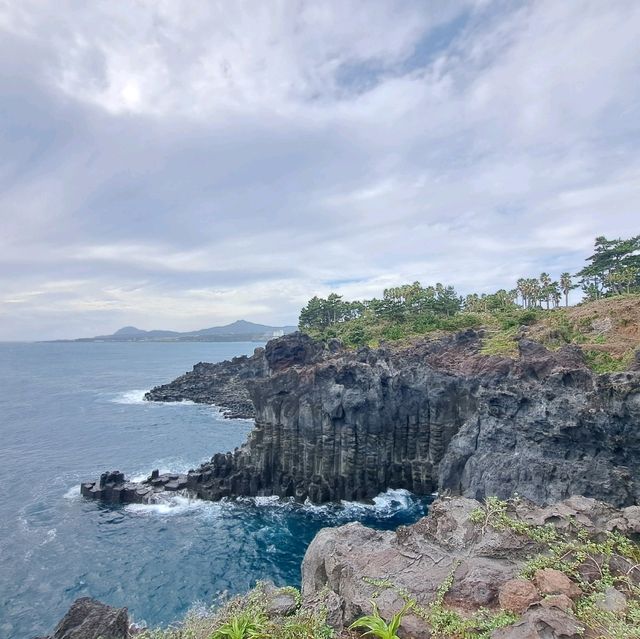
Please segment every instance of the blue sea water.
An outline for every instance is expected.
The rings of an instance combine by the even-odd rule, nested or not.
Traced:
[[[254,351],[255,343],[0,343],[0,638],[25,639],[48,633],[78,596],[92,596],[115,606],[128,606],[134,620],[156,626],[175,622],[198,601],[208,605],[222,592],[239,593],[265,577],[279,584],[299,585],[301,560],[308,544],[319,529],[356,519],[382,529],[417,520],[424,512],[427,504],[402,491],[388,491],[372,505],[349,504],[317,507],[278,502],[268,498],[229,503],[210,503],[174,496],[162,504],[114,507],[83,500],[79,495],[79,481],[96,478],[105,469],[119,469],[129,476],[143,477],[152,469],[186,471],[220,451],[232,449],[243,442],[253,423],[247,420],[225,420],[214,407],[186,403],[172,404],[142,402],[143,392],[190,369],[198,361],[218,361]]]

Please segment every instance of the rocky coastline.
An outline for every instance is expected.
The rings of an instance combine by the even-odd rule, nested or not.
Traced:
[[[640,611],[640,565],[637,561],[640,547],[633,543],[640,539],[640,506],[618,509],[597,500],[576,496],[543,508],[521,498],[502,503],[492,498],[485,503],[463,497],[441,498],[433,503],[427,516],[410,526],[402,526],[394,531],[375,531],[357,523],[321,530],[309,546],[302,564],[302,592],[260,583],[254,591],[204,616],[189,618],[168,632],[139,630],[130,624],[126,609],[116,609],[87,598],[77,600],[48,639],[83,639],[176,638],[210,639],[213,631],[230,618],[260,619],[266,637],[328,637],[354,639],[359,636],[348,629],[357,620],[376,609],[383,620],[402,615],[396,637],[403,639],[427,639],[469,637],[488,639],[594,639],[605,637],[632,639],[638,636],[633,620]],[[619,634],[601,634],[605,623]],[[286,628],[298,628],[298,635],[284,634]]]
[[[231,419],[251,419],[255,417],[254,407],[246,385],[247,381],[263,374],[264,348],[256,348],[253,355],[249,357],[244,356],[236,357],[231,360],[213,364],[204,362],[200,362],[194,365],[193,369],[169,383],[155,387],[146,393],[144,397],[145,401],[179,402],[187,400],[199,403],[217,405],[222,411],[224,416]]]
[[[522,337],[517,358],[483,355],[483,332],[470,330],[441,338],[373,349],[347,350],[336,340],[322,344],[299,332],[270,342],[251,356],[217,364],[200,364],[181,378],[150,392],[148,400],[217,402],[227,392],[227,406],[250,401],[256,425],[242,448],[220,455],[183,475],[154,472],[142,483],[129,482],[116,470],[80,487],[84,496],[114,504],[155,501],[168,491],[211,500],[241,496],[273,495],[319,503],[338,499],[367,500],[388,488],[404,488],[418,494],[440,493],[425,519],[386,533],[355,524],[321,530],[308,548],[302,566],[302,593],[283,613],[271,610],[272,597],[285,598],[284,591],[262,586],[230,609],[236,614],[247,605],[271,628],[285,628],[287,618],[320,619],[340,639],[357,637],[348,627],[356,620],[375,611],[388,620],[403,612],[398,634],[401,639],[470,636],[486,639],[596,639],[603,626],[620,629],[615,637],[632,638],[640,591],[640,486],[637,479],[640,456],[640,367],[636,358],[628,371],[599,375],[589,369],[579,348],[572,345],[553,351]],[[122,625],[122,612],[85,602],[75,610],[99,610]],[[94,638],[93,634],[59,634],[53,639]],[[224,611],[211,618],[211,629],[229,612]],[[115,638],[131,637],[131,629]]]
[[[210,461],[184,475],[153,475],[139,484],[129,482],[119,473],[107,473],[97,482],[83,483],[82,495],[115,503],[151,500],[161,491],[184,490],[195,497],[212,500],[242,496],[272,495],[317,503],[340,500],[367,500],[389,488],[403,488],[420,495],[436,492],[480,499],[490,495],[506,498],[518,494],[542,505],[577,495],[597,498],[621,508],[640,502],[640,485],[635,472],[640,464],[640,375],[636,365],[626,372],[597,375],[589,369],[578,346],[567,346],[555,352],[524,338],[519,341],[519,358],[482,355],[482,331],[470,330],[435,340],[420,339],[409,344],[347,350],[336,339],[323,344],[297,332],[271,341],[252,355],[217,364],[197,364],[192,372],[149,392],[146,399],[166,401],[192,400],[226,406],[232,415],[255,417],[255,427],[242,447],[232,452],[215,454]]]
[[[444,585],[449,583],[441,604],[465,618],[479,610],[508,611],[518,617],[509,626],[492,632],[491,639],[572,639],[600,635],[585,633],[588,628],[574,617],[575,602],[601,574],[586,558],[575,571],[582,576],[574,579],[541,561],[539,569],[530,561],[532,556],[547,557],[547,548],[532,531],[553,529],[570,536],[580,528],[594,539],[605,539],[614,532],[640,540],[640,507],[615,508],[596,500],[576,496],[546,507],[540,507],[527,500],[518,499],[504,504],[505,513],[492,520],[490,506],[469,498],[442,498],[433,503],[428,515],[413,525],[387,532],[371,530],[358,523],[321,530],[307,550],[302,567],[302,593],[305,601],[314,602],[323,593],[332,626],[340,630],[371,610],[371,603],[374,599],[383,618],[389,619],[402,608],[408,594],[416,606],[403,619],[400,636],[415,639],[429,639],[434,633],[424,615],[415,614],[415,610],[429,610]],[[640,584],[640,567],[614,553],[606,558],[612,572],[628,577],[633,584]]]

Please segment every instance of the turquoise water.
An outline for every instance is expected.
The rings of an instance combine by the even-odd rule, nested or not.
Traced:
[[[301,506],[267,499],[245,500],[238,503],[207,503],[175,496],[158,505],[111,507],[80,499],[77,485],[107,469],[119,469],[129,476],[143,476],[153,469],[186,471],[218,452],[239,446],[252,426],[249,420],[224,420],[213,406],[142,402],[143,392],[190,369],[197,361],[218,361],[254,351],[254,343],[44,343],[0,345],[0,638],[25,639],[50,632],[75,598],[89,595],[116,606],[128,606],[134,620],[154,625],[167,624],[180,618],[195,602],[211,603],[222,590],[234,593],[248,589],[259,579],[268,578],[279,584],[299,584],[301,559],[308,544],[319,528],[356,519],[380,528],[389,528],[418,519],[426,505],[401,491],[385,493],[373,505],[345,504],[329,507]]]

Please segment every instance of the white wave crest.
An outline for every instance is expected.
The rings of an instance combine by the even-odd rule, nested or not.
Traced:
[[[400,512],[410,510],[418,506],[419,502],[415,495],[404,489],[389,489],[374,498],[371,503],[366,503],[343,500],[339,503],[315,504],[307,499],[303,504],[296,502],[293,498],[281,499],[276,496],[265,496],[237,498],[235,503],[256,506],[262,508],[271,508],[283,510],[294,510],[298,509],[308,513],[328,518],[333,520],[346,521],[357,519],[365,515],[372,515],[385,518],[391,517]],[[233,504],[234,502],[229,500],[228,504]]]
[[[53,528],[48,530],[44,539],[39,545],[43,546],[55,540],[55,539],[57,535],[57,529]]]
[[[158,494],[156,503],[142,504],[130,504],[124,507],[126,511],[140,515],[162,516],[165,517],[194,513],[211,517],[217,517],[222,507],[220,503],[201,500],[178,494],[169,495],[168,493]]]
[[[203,500],[179,493],[159,493],[155,498],[155,502],[147,504],[129,504],[124,509],[138,515],[151,515],[164,517],[195,514],[209,518],[224,516],[224,513],[234,509],[250,506],[269,510],[278,518],[286,513],[296,511],[321,517],[336,524],[357,520],[366,515],[384,519],[392,517],[401,511],[408,511],[419,506],[419,501],[411,492],[401,489],[390,489],[376,497],[368,504],[357,502],[343,501],[339,503],[317,505],[308,501],[301,505],[292,498],[280,499],[276,496],[245,497],[232,500],[224,499],[218,502]]]
[[[64,493],[63,498],[69,500],[79,500],[81,497],[80,488],[78,484],[72,486]]]
[[[136,389],[131,391],[122,392],[112,399],[112,403],[131,405],[140,404],[144,404],[144,396],[149,389]]]

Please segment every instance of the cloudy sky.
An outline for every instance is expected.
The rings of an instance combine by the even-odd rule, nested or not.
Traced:
[[[300,308],[310,296],[335,290],[350,298],[379,295],[386,286],[412,281],[453,283],[461,293],[511,287],[517,277],[579,269],[596,235],[629,236],[640,232],[640,8],[638,0],[520,2],[428,0],[137,1],[0,0],[0,339],[61,338],[108,333],[128,323],[144,328],[195,329],[243,318],[272,324],[295,323]]]

